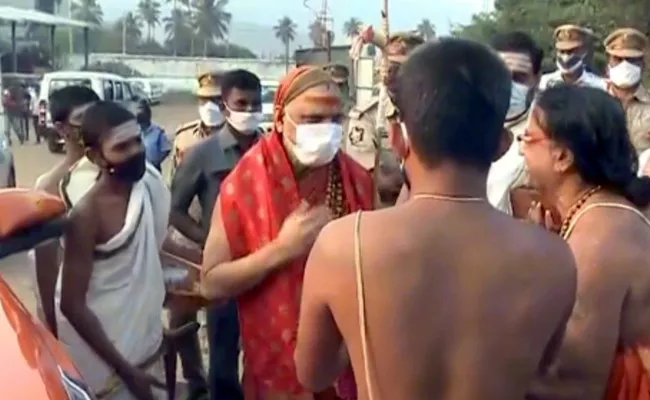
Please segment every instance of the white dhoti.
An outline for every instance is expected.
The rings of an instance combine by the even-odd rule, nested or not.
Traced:
[[[86,298],[88,306],[99,320],[106,335],[126,360],[136,366],[147,364],[145,368],[164,382],[164,372],[161,348],[163,336],[162,309],[165,291],[159,252],[166,233],[170,203],[170,195],[158,171],[148,164],[147,171],[142,180],[134,185],[130,196],[123,228],[107,242],[95,247],[95,260]],[[113,373],[113,369],[97,356],[60,312],[61,274],[57,286],[56,307],[59,338],[66,346],[85,381],[95,393],[106,393],[108,399],[129,399],[133,398]],[[161,393],[164,399],[164,389]]]

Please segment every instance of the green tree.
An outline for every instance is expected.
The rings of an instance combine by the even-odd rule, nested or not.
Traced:
[[[158,1],[152,0],[141,0],[138,4],[138,10],[139,14],[147,28],[147,36],[148,40],[152,40],[154,35],[155,28],[160,24],[161,5]]]
[[[226,11],[228,0],[195,0],[194,7],[194,19],[193,23],[196,28],[197,38],[203,42],[203,56],[207,57],[210,46],[216,40],[223,40],[227,36],[232,18],[232,14]]]
[[[314,20],[309,26],[309,36],[311,40],[315,47],[324,48],[333,43],[334,38],[334,34],[332,31],[328,31],[327,29],[320,20]]]
[[[188,41],[194,34],[191,29],[189,23],[189,16],[186,11],[179,8],[173,8],[171,14],[163,19],[163,26],[165,33],[165,46],[172,48],[172,55],[177,55],[179,47],[190,41]]]
[[[436,37],[436,30],[434,26],[429,19],[423,19],[417,27],[417,31],[423,39],[427,41],[432,40]]]
[[[133,12],[129,11],[114,24],[114,31],[119,34],[122,39],[122,51],[125,52],[134,50],[142,40],[143,36],[142,29],[142,20]]]
[[[650,34],[650,21],[647,17],[650,13],[650,3],[646,0],[548,0],[543,2],[532,0],[495,0],[495,11],[491,13],[483,13],[474,16],[469,24],[455,27],[454,31],[456,35],[485,42],[496,33],[517,30],[528,32],[544,50],[546,55],[544,63],[545,68],[552,69],[554,65],[553,31],[557,26],[567,23],[577,24],[590,28],[594,33],[594,62],[591,67],[602,70],[606,58],[601,44],[603,39],[614,29],[622,27],[632,27],[638,29],[646,34]]]
[[[290,51],[290,47],[291,43],[295,40],[297,25],[287,16],[282,17],[274,27],[275,36],[285,45],[285,54],[284,58],[285,62],[285,69],[288,70],[289,68]]]
[[[346,37],[351,38],[357,36],[361,27],[362,23],[360,20],[354,17],[351,17],[350,19],[343,23],[343,32]]]
[[[73,18],[91,23],[98,25],[102,25],[103,21],[103,12],[101,6],[97,0],[76,0],[71,3],[71,10]]]

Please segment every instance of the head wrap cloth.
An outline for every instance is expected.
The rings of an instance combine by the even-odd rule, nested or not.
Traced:
[[[282,120],[284,116],[284,109],[289,103],[297,98],[301,94],[314,87],[333,82],[330,74],[319,67],[311,66],[302,66],[293,69],[287,74],[280,84],[276,93],[274,103],[274,123],[276,127]]]

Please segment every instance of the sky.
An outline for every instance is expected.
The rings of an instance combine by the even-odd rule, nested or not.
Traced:
[[[414,29],[422,19],[427,18],[435,25],[439,34],[448,33],[451,24],[465,23],[469,22],[472,14],[483,11],[485,0],[389,0],[389,8],[390,28],[392,32]],[[282,16],[288,16],[298,24],[298,29],[305,32],[310,22],[314,20],[316,11],[321,9],[323,0],[231,0],[227,8],[233,15],[233,21],[242,22],[250,22],[273,27]],[[351,17],[356,17],[366,24],[377,26],[381,24],[380,11],[383,6],[383,0],[328,0],[329,13],[332,17],[335,35],[342,32],[343,23]],[[136,7],[137,0],[100,0],[104,13],[104,20],[109,21],[117,19],[127,11]],[[167,9],[171,8],[171,1],[161,0]],[[305,2],[309,7],[305,7]]]

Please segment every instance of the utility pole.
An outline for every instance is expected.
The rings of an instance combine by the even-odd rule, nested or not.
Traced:
[[[126,53],[126,44],[127,24],[127,20],[128,20],[130,16],[130,12],[126,14],[125,15],[122,20],[122,54],[125,55]]]
[[[322,31],[323,41],[327,56],[327,63],[331,63],[332,59],[331,49],[332,37],[332,32],[330,28],[332,24],[332,19],[328,13],[328,0],[322,0],[321,11],[319,16],[319,20],[322,27]]]

